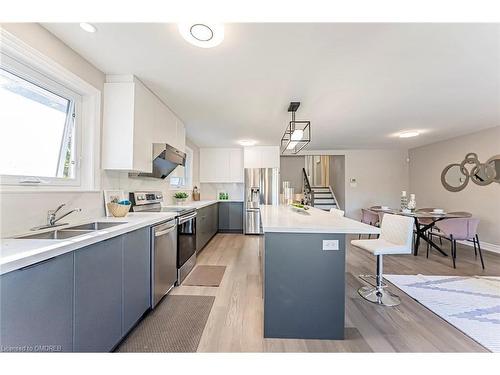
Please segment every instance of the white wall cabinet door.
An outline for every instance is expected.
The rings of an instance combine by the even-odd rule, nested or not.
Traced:
[[[261,148],[260,146],[261,158],[261,168],[279,168],[280,166],[280,156],[279,147],[277,146],[262,146]]]
[[[172,145],[177,141],[176,132],[177,132],[176,125],[176,119],[172,112],[161,102],[160,103],[159,99],[157,104],[156,109],[157,116],[155,120],[155,130],[153,138],[156,143],[164,143]]]
[[[280,159],[279,146],[256,146],[252,147],[244,147],[244,168],[279,168],[280,164]]]
[[[245,147],[244,150],[244,168],[260,168],[261,160],[261,154],[258,148],[254,147]]]
[[[231,149],[229,157],[230,164],[229,168],[230,174],[230,181],[233,182],[239,183],[239,182],[243,183],[244,181],[243,155],[242,149]]]
[[[241,149],[215,148],[202,148],[200,151],[200,182],[209,183],[239,183],[243,182],[243,157]]]
[[[155,140],[152,135],[155,133],[155,123],[157,120],[157,106],[156,99],[146,87],[141,82],[136,82],[134,86],[134,128],[133,151],[133,171],[139,171],[152,172],[152,144]]]
[[[230,157],[229,150],[225,149],[216,149],[215,151],[216,157],[215,155],[216,160],[215,173],[215,181],[218,182],[224,182],[222,183],[230,182],[230,170],[229,172],[230,164]]]
[[[204,182],[208,183],[217,182],[215,177],[216,173],[215,174],[216,160],[216,149],[211,149],[201,148],[200,151],[200,182]]]

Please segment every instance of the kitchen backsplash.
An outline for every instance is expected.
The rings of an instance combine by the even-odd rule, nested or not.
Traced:
[[[239,200],[243,201],[244,195],[244,183],[201,183],[200,185],[201,199],[206,200],[218,199],[218,192],[224,192],[228,193],[228,200]]]
[[[170,204],[174,203],[173,196],[176,192],[183,191],[187,192],[189,196],[190,201],[192,189],[185,190],[173,189],[170,187],[168,178],[164,180],[160,179],[143,177],[129,177],[127,172],[107,171],[103,171],[102,185],[104,190],[123,190],[128,193],[129,192],[141,190],[152,191],[161,191],[164,196],[164,204]]]
[[[2,238],[7,237],[29,231],[32,227],[46,224],[47,216],[47,211],[57,208],[60,204],[64,203],[67,205],[59,211],[62,213],[75,208],[81,208],[83,211],[73,213],[62,220],[64,222],[72,223],[95,219],[95,218],[104,216],[103,193],[99,191],[89,192],[80,192],[2,192],[0,195],[0,234]]]

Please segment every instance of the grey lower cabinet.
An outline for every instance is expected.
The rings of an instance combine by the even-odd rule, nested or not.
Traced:
[[[49,352],[56,351],[71,352],[73,348],[73,282],[74,278],[73,259],[73,252],[46,260],[0,276],[0,351],[18,351]]]
[[[74,352],[107,352],[113,349],[130,330],[150,307],[151,289],[150,266],[150,228],[147,227],[112,238],[75,251]]]
[[[122,332],[125,334],[134,326],[144,313],[151,305],[151,270],[150,232],[150,228],[144,228],[139,230],[125,234],[123,237],[123,320]]]
[[[88,246],[8,273],[0,276],[0,351],[22,351],[107,352],[113,349],[151,306],[150,301],[150,228],[147,227]]]
[[[74,340],[74,352],[108,352],[118,343],[122,335],[122,256],[123,236],[118,236],[75,251],[75,285]]]
[[[218,230],[218,204],[217,203],[201,208],[197,210],[197,229],[196,236],[197,248],[197,252],[201,251],[204,247],[217,232]]]
[[[218,202],[219,207],[218,214],[219,214],[218,227],[219,232],[232,233],[243,233],[243,202]]]

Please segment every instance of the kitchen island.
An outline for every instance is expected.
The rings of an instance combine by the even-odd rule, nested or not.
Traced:
[[[344,339],[345,291],[345,254],[347,234],[380,234],[380,229],[348,218],[340,217],[325,211],[311,207],[306,211],[286,206],[266,206],[260,206],[262,226],[264,237],[261,248],[262,254],[264,294],[264,338],[334,339]]]

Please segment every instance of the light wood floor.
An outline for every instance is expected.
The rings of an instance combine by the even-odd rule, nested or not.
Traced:
[[[392,289],[402,298],[402,304],[394,308],[381,307],[368,302],[358,296],[357,289],[364,284],[357,276],[361,274],[374,273],[375,258],[364,251],[349,246],[347,251],[346,288],[346,340],[327,340],[263,339],[263,310],[262,289],[258,251],[258,237],[233,234],[217,234],[199,255],[197,264],[216,265],[226,265],[226,271],[221,285],[217,287],[180,286],[173,289],[172,294],[212,295],[216,298],[198,348],[198,352],[477,352],[486,351],[483,347],[437,316],[399,290]],[[429,259],[425,259],[425,249],[422,244],[419,256],[387,256],[384,260],[384,272],[398,274],[455,275],[500,275],[500,255],[484,251],[486,271],[482,271],[479,260],[475,260],[473,249],[462,245],[457,251],[457,269],[452,269],[450,257],[443,257],[433,252]]]

